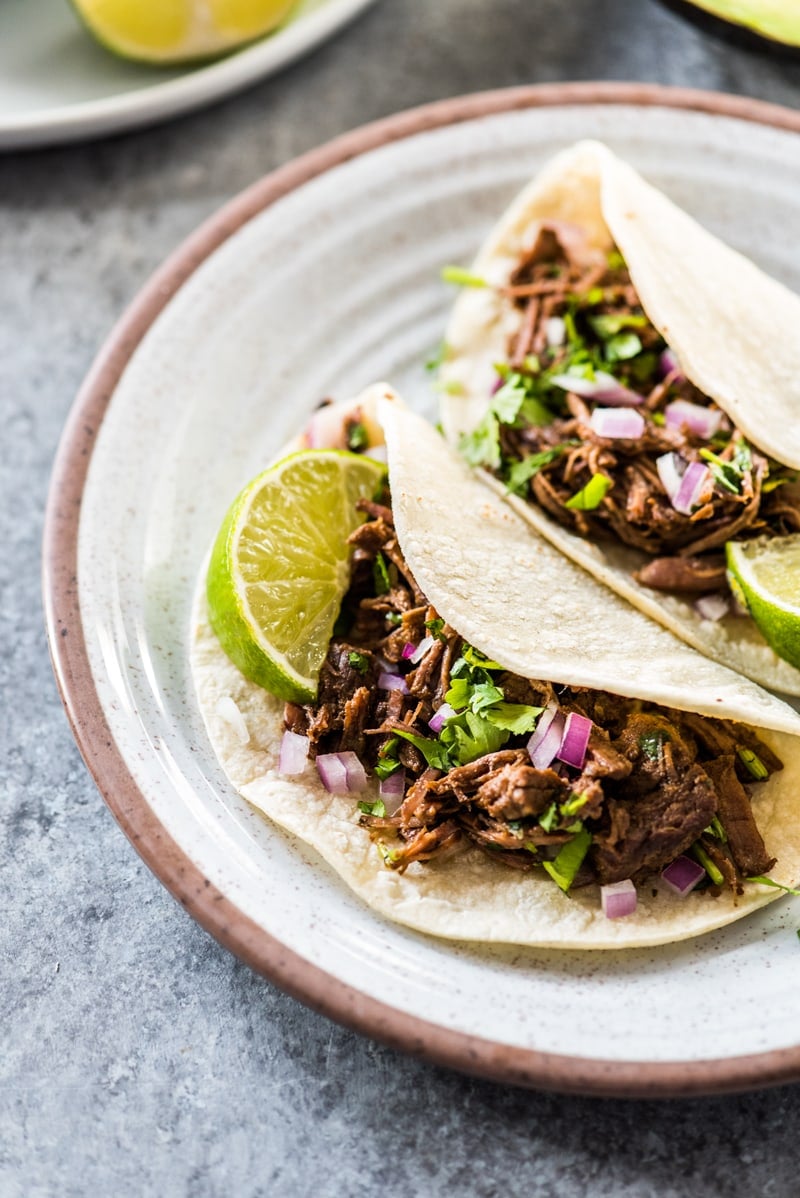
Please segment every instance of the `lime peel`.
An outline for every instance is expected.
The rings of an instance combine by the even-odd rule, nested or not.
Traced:
[[[764,537],[742,542],[727,542],[726,557],[730,583],[735,595],[744,602],[751,616],[767,642],[779,656],[800,669],[800,533],[782,537]]]
[[[372,458],[336,450],[307,450],[289,455],[252,480],[235,499],[224,520],[212,549],[206,585],[210,622],[227,655],[247,678],[283,699],[306,703],[316,696],[318,678],[344,595],[349,585],[351,551],[346,539],[365,518],[356,508],[357,500],[372,498],[387,475],[385,466]]]

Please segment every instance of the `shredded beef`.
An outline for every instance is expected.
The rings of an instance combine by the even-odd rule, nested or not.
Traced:
[[[387,756],[405,771],[406,791],[399,810],[364,812],[361,822],[381,845],[387,866],[402,872],[413,863],[442,859],[472,846],[502,865],[528,871],[552,857],[584,826],[592,833],[593,846],[574,884],[646,878],[698,841],[730,887],[739,888],[742,878],[772,868],[749,808],[747,753],[756,754],[758,776],[781,768],[781,762],[753,731],[740,726],[594,690],[527,680],[506,671],[493,671],[491,680],[506,702],[540,709],[557,702],[564,713],[583,713],[593,724],[580,772],[556,761],[551,768],[535,769],[526,746],[530,733],[508,736],[506,746],[449,768],[430,767],[420,747],[437,741],[428,724],[447,696],[454,666],[461,677],[463,640],[430,606],[409,570],[396,539],[391,509],[385,504],[361,504],[368,518],[351,536],[354,566],[338,627],[346,630],[332,639],[320,675],[317,699],[309,704],[286,703],[284,726],[309,738],[311,754],[353,751],[371,773]],[[388,565],[389,589],[376,595],[375,560],[380,553]],[[377,678],[388,669],[405,678],[405,688],[380,689]],[[403,655],[409,643],[417,645],[430,634],[433,640],[416,665]],[[728,842],[709,835],[715,815]],[[576,396],[574,419],[582,419]]]

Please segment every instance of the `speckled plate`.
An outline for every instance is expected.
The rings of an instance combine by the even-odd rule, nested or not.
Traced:
[[[203,106],[242,89],[284,67],[336,33],[375,0],[300,0],[281,28],[269,36],[213,62],[172,67],[153,67],[124,60],[97,45],[82,26],[67,0],[2,0],[0,7],[0,149],[31,147],[86,139],[154,123]]]
[[[800,1077],[800,1030],[797,1019],[799,904],[784,900],[716,934],[657,950],[595,953],[493,949],[436,941],[388,923],[363,906],[313,853],[262,820],[229,788],[211,752],[193,696],[187,661],[190,600],[203,555],[232,494],[259,469],[321,395],[348,396],[375,378],[388,377],[423,411],[434,409],[422,362],[440,337],[452,295],[437,279],[441,263],[467,260],[509,197],[552,152],[581,136],[601,137],[716,231],[789,283],[800,288],[800,245],[786,233],[800,227],[800,115],[724,96],[620,85],[560,85],[450,100],[359,130],[278,171],[233,201],[178,250],[141,294],[105,345],[76,403],[55,465],[45,540],[45,594],[51,647],[64,700],[84,756],[112,810],[148,864],[192,914],[228,948],[299,998],[345,1024],[430,1059],[511,1082],[585,1093],[671,1095],[753,1087]]]

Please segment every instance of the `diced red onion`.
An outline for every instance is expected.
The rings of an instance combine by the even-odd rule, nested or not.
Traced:
[[[721,409],[712,409],[684,400],[679,399],[666,406],[664,413],[666,426],[679,430],[684,426],[688,427],[690,431],[705,439],[710,439],[718,431],[723,417]]]
[[[241,744],[246,745],[250,740],[250,735],[243,713],[230,695],[221,696],[216,705],[216,711],[219,716],[232,730]]]
[[[708,468],[700,462],[692,462],[687,466],[677,493],[671,500],[673,507],[682,514],[690,515],[697,505],[700,497],[708,482],[710,475]]]
[[[379,794],[384,803],[387,817],[395,815],[401,806],[404,798],[406,778],[405,769],[400,768],[380,781]]]
[[[565,321],[560,317],[554,316],[547,319],[545,323],[545,336],[548,347],[555,348],[563,345],[566,339],[566,326]]]
[[[672,349],[667,346],[660,356],[659,363],[659,367],[663,378],[672,375],[675,382],[681,382],[685,381],[685,377],[682,371],[676,355]]]
[[[730,611],[730,601],[726,595],[717,593],[702,596],[695,601],[694,605],[695,609],[702,618],[716,622],[723,618]]]
[[[604,915],[609,919],[623,918],[635,913],[637,906],[637,893],[633,882],[629,878],[622,881],[601,886],[601,902]]]
[[[679,491],[685,469],[685,464],[678,454],[672,453],[667,453],[656,459],[656,465],[659,476],[666,492],[671,502]]]
[[[402,659],[405,660],[410,659],[416,651],[416,646],[411,642],[407,642],[404,646],[401,655]]]
[[[551,701],[540,716],[536,727],[527,744],[528,753],[535,768],[544,770],[549,767],[560,747],[563,734],[565,721],[563,716],[560,712],[557,704]]]
[[[288,776],[296,776],[304,772],[309,750],[309,741],[308,737],[286,730],[282,738],[279,756],[278,773]]]
[[[641,437],[645,427],[645,420],[639,412],[631,408],[607,408],[597,407],[592,413],[590,421],[591,428],[601,437],[612,439],[618,438],[627,439],[637,439]]]
[[[394,690],[398,690],[405,694],[408,694],[408,688],[404,678],[402,676],[392,673],[384,672],[379,675],[378,682],[378,688],[389,691]]]
[[[368,448],[364,451],[364,455],[383,463],[387,463],[387,448],[385,444],[380,445],[376,445]]]
[[[578,769],[583,768],[587,748],[593,724],[591,720],[579,713],[571,712],[567,717],[561,744],[557,753],[557,757],[566,764]]]
[[[411,664],[418,664],[433,646],[435,643],[435,638],[432,636],[425,636],[410,657]]]
[[[429,729],[437,735],[442,729],[446,721],[457,715],[455,711],[448,703],[443,703],[437,710],[431,719],[428,724]]]
[[[549,381],[559,387],[582,397],[596,400],[616,406],[634,406],[644,403],[644,397],[626,388],[610,375],[596,370],[594,380],[566,374],[552,375]]]
[[[350,750],[343,752],[319,755],[316,759],[317,770],[325,788],[329,793],[338,794],[360,793],[368,786],[366,773],[356,754]]]
[[[677,858],[662,871],[661,878],[671,890],[682,897],[686,896],[699,882],[705,875],[706,871],[700,864],[685,855],[681,855]]]

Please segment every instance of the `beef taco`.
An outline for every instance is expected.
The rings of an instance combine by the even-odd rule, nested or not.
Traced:
[[[800,460],[800,299],[706,231],[604,146],[585,141],[555,158],[503,215],[469,272],[453,270],[446,276],[464,285],[448,326],[441,370],[443,424],[448,438],[534,528],[594,576],[696,648],[765,685],[800,695]]]
[[[310,693],[287,672],[264,678],[237,638],[218,584],[221,555],[238,554],[253,565],[252,545],[275,536],[275,525],[244,533],[241,500],[230,510],[198,589],[190,660],[199,702],[212,744],[230,781],[253,806],[315,848],[353,890],[385,917],[440,937],[578,948],[606,948],[671,942],[727,924],[778,896],[800,875],[800,716],[774,696],[692,651],[579,570],[486,491],[434,430],[379,385],[351,404],[319,414],[293,448],[321,439],[379,457],[384,429],[389,472],[375,471],[373,494],[354,498],[340,533],[349,567],[319,650],[318,678]],[[299,501],[287,483],[289,473],[323,471],[331,465],[331,449],[319,448],[285,458],[246,490],[252,496],[278,471],[285,512]],[[295,513],[289,573],[301,557],[311,521],[301,507]],[[342,496],[331,494],[324,510],[340,512]],[[325,607],[324,582],[314,582],[320,611]],[[531,570],[541,579],[537,592],[530,587]]]

